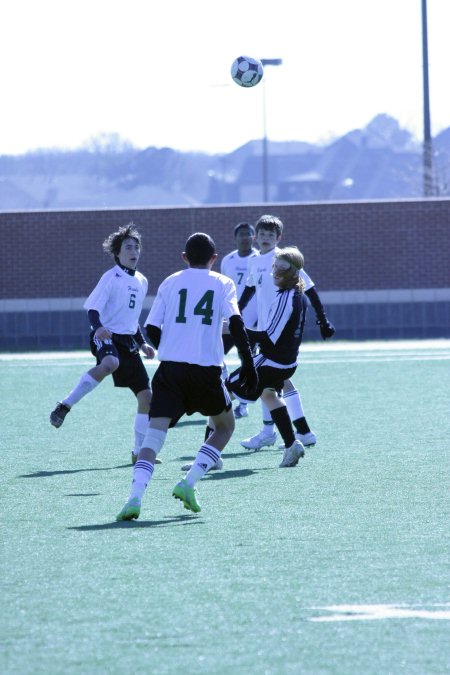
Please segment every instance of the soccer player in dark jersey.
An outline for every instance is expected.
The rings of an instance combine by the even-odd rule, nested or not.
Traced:
[[[276,288],[276,294],[263,321],[258,325],[258,330],[248,330],[249,337],[259,345],[259,352],[254,358],[254,363],[258,373],[258,386],[251,396],[243,390],[239,383],[240,374],[239,369],[230,375],[226,382],[227,387],[239,400],[254,401],[261,398],[269,410],[273,421],[284,441],[284,454],[279,467],[294,467],[304,454],[304,446],[296,436],[284,400],[280,396],[285,381],[292,377],[297,367],[297,358],[302,338],[307,304],[303,291],[305,285],[301,275],[304,263],[303,255],[295,246],[276,250],[272,264],[272,275],[273,283]]]
[[[279,250],[278,245],[283,235],[283,222],[276,216],[267,214],[260,217],[256,224],[256,241],[260,250],[260,255],[249,261],[249,274],[246,287],[241,296],[239,304],[242,313],[247,303],[256,293],[258,317],[258,328],[265,325],[269,309],[277,291],[272,281],[272,265],[274,258]],[[306,446],[316,444],[316,436],[307,423],[300,394],[289,378],[285,383],[283,393],[288,410],[296,430],[296,438]],[[322,338],[327,339],[334,335],[335,329],[326,317],[324,309],[314,283],[303,268],[299,273],[304,285],[304,291],[316,314],[317,320]],[[263,426],[259,433],[240,442],[243,447],[258,451],[261,447],[274,445],[276,438],[273,422],[263,401],[262,400]]]
[[[139,325],[139,319],[148,288],[147,278],[136,269],[141,253],[141,236],[132,222],[109,235],[103,243],[103,248],[115,261],[114,267],[104,273],[84,304],[91,325],[90,344],[92,354],[96,357],[96,365],[83,374],[74,389],[60,401],[50,415],[50,422],[54,427],[59,428],[74,405],[95,388],[108,376],[112,375],[115,387],[128,387],[137,398],[137,411],[134,421],[134,447],[132,453],[132,462],[135,462],[148,425],[148,415],[151,398],[151,391],[148,374],[140,356],[140,350],[148,358],[153,358],[155,351],[146,341]]]

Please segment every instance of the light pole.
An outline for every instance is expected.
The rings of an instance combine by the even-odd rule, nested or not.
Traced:
[[[432,144],[431,133],[430,110],[429,88],[428,65],[427,4],[426,0],[421,0],[422,24],[422,44],[423,66],[423,127],[424,131],[423,146],[423,192],[425,197],[433,196],[433,180],[432,157]]]
[[[263,133],[262,156],[262,167],[263,189],[263,201],[266,202],[268,201],[268,141],[267,135],[266,112],[266,97],[265,78],[264,76],[262,81],[263,87]],[[282,65],[282,58],[266,59],[262,58],[260,60],[264,68],[267,66],[277,66]]]

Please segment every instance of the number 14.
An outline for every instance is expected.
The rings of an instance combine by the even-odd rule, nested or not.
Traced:
[[[212,290],[207,290],[197,303],[194,308],[193,314],[202,316],[202,324],[210,325],[212,324],[214,291]],[[186,312],[187,290],[184,288],[179,290],[179,303],[178,314],[175,320],[178,323],[187,323]]]

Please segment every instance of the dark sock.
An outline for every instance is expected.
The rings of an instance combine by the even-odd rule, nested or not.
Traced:
[[[277,428],[281,435],[286,447],[290,447],[295,441],[295,437],[292,425],[286,406],[282,406],[271,411],[271,415],[274,422]]]
[[[297,432],[298,433],[303,435],[309,433],[310,429],[307,422],[305,417],[302,417],[295,420],[292,422]]]

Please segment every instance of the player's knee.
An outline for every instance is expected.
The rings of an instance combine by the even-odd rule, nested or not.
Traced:
[[[140,408],[145,409],[145,412],[148,412],[150,405],[152,397],[152,393],[150,389],[146,389],[141,391],[136,394],[137,400]]]
[[[119,359],[111,355],[107,355],[102,361],[100,365],[105,375],[109,375],[116,371],[119,366]]]

